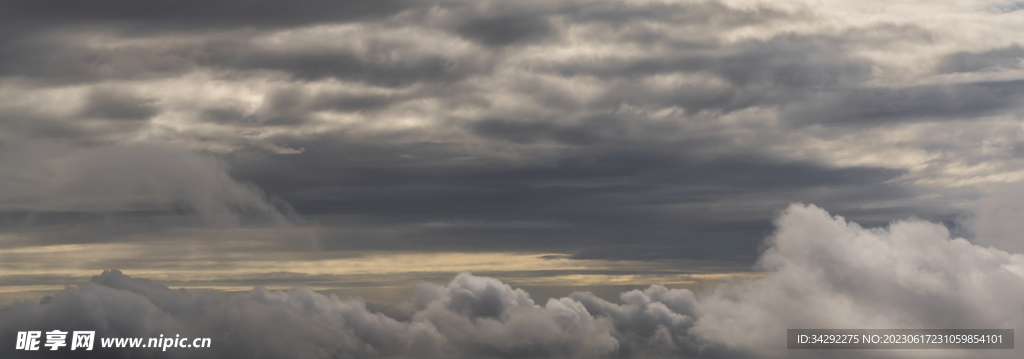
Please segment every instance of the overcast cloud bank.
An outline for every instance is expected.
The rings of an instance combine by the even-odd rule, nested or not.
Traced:
[[[195,295],[108,270],[88,283],[62,291],[44,304],[21,303],[0,313],[0,336],[13,339],[16,330],[95,329],[100,337],[174,335],[214,338],[212,349],[131,350],[120,353],[126,357],[237,358],[544,358],[815,357],[825,352],[784,350],[786,328],[1019,328],[1024,322],[1024,257],[950,237],[944,225],[917,220],[898,221],[885,228],[865,229],[814,206],[793,204],[776,219],[777,231],[766,243],[767,248],[758,263],[769,275],[760,279],[727,283],[698,296],[686,289],[668,289],[659,285],[620,294],[621,304],[611,303],[588,293],[577,293],[540,304],[530,299],[529,294],[490,278],[460,272],[448,285],[420,284],[412,298],[398,306],[369,305],[359,300],[343,301],[305,289],[274,291],[258,288],[244,293]],[[828,352],[829,357],[968,357],[978,353],[962,351],[844,351]],[[984,352],[985,357],[1019,357],[1021,350]],[[31,357],[3,345],[5,357]]]
[[[406,304],[395,307],[332,298],[308,290],[254,291],[227,295],[191,294],[111,271],[79,287],[66,289],[45,304],[23,303],[0,313],[0,336],[31,329],[97,329],[103,337],[172,334],[214,337],[210,351],[127,352],[128,357],[295,358],[346,357],[510,358],[879,356],[970,356],[956,351],[789,352],[782,349],[782,329],[799,327],[908,328],[1019,328],[1024,310],[1022,291],[1020,183],[1024,178],[1024,75],[1024,7],[1019,0],[944,1],[630,1],[590,0],[260,1],[256,2],[12,0],[0,2],[0,247],[4,282],[31,287],[109,268],[176,274],[193,269],[188,280],[233,274],[273,283],[255,268],[270,262],[300,278],[319,263],[370,253],[508,253],[624,263],[682,263],[663,273],[699,273],[757,265],[769,274],[761,279],[727,283],[698,294],[655,286],[623,294],[620,305],[581,292],[541,304],[495,279],[460,274],[446,286],[423,284]],[[814,203],[870,228],[860,227],[814,207],[793,205],[776,218],[776,233],[763,243],[776,211],[793,202]],[[636,274],[624,265],[583,271],[592,274]],[[1020,350],[984,354],[1020,357]]]
[[[322,228],[322,247],[331,250],[498,250],[560,252],[583,258],[636,260],[684,258],[750,264],[757,258],[757,241],[769,230],[773,212],[791,202],[816,203],[864,224],[877,225],[912,215],[950,225],[971,210],[966,203],[988,194],[991,185],[1024,179],[1024,132],[1020,125],[1024,93],[1020,43],[1024,13],[1016,1],[929,2],[925,1],[816,2],[792,1],[379,1],[219,3],[98,1],[86,7],[71,1],[10,1],[0,11],[0,196],[0,215],[12,219],[10,229],[50,243],[127,242],[177,226],[281,223],[279,198]],[[83,229],[80,237],[56,233],[69,226]],[[429,223],[474,223],[468,226],[431,227]],[[508,229],[510,224],[541,222],[545,225]],[[113,230],[101,224],[108,220],[124,223]],[[489,234],[503,227],[502,238]]]

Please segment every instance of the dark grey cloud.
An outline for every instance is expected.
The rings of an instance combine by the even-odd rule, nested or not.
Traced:
[[[195,69],[195,51],[156,44],[152,46],[138,45],[99,49],[87,46],[85,39],[74,35],[97,29],[91,28],[44,34],[26,34],[24,37],[0,44],[0,53],[4,59],[0,63],[0,75],[5,77],[30,78],[45,83],[56,85],[134,79],[156,79],[176,76]]]
[[[381,18],[423,4],[401,0],[320,2],[314,1],[302,3],[275,1],[231,1],[214,4],[197,2],[159,1],[143,5],[131,2],[106,1],[84,6],[79,3],[59,0],[38,2],[13,0],[4,2],[0,15],[3,31],[0,37],[0,76],[30,76],[54,82],[100,81],[114,79],[174,76],[194,69],[197,61],[206,56],[196,49],[154,44],[118,47],[99,50],[84,45],[81,38],[67,40],[65,35],[95,31],[111,31],[133,36],[184,34],[201,35],[203,31],[242,29],[270,29],[324,23],[340,23]],[[317,64],[318,60],[306,58],[303,65]]]
[[[360,94],[356,93],[352,94],[344,93],[320,93],[312,98],[312,107],[318,109],[325,109],[344,112],[370,111],[384,108],[402,99],[395,96],[372,94]]]
[[[231,69],[258,69],[281,70],[301,80],[312,80],[324,78],[334,78],[358,81],[387,86],[402,86],[424,81],[445,81],[456,80],[467,75],[466,71],[457,67],[454,59],[436,55],[422,54],[411,52],[399,58],[390,58],[387,54],[391,51],[407,51],[399,44],[384,44],[366,57],[342,51],[328,51],[303,54],[275,53],[265,53],[243,48],[231,50],[231,44],[212,44],[206,54],[207,62],[209,66]]]
[[[105,1],[87,6],[78,2],[61,0],[29,1],[4,1],[4,20],[53,26],[80,23],[123,23],[139,26],[161,26],[177,28],[199,25],[210,27],[239,26],[295,25],[313,22],[334,22],[384,16],[404,9],[415,3],[400,0],[368,1],[347,1],[329,2],[309,1],[301,3],[269,0],[251,2],[235,1],[208,3],[197,1],[156,1],[144,4],[127,1]]]
[[[614,140],[625,135],[629,127],[625,120],[610,116],[602,116],[582,119],[579,124],[565,125],[560,125],[551,121],[534,121],[487,119],[475,122],[471,127],[474,133],[487,138],[498,139],[519,143],[532,143],[544,140],[549,140],[571,145],[589,145],[604,140]]]
[[[243,110],[235,108],[212,108],[203,112],[203,118],[209,121],[225,124],[230,124],[248,126],[300,126],[312,121],[311,117],[314,113],[324,111],[343,113],[366,112],[372,112],[400,102],[404,100],[401,96],[371,93],[319,91],[309,91],[301,87],[287,87],[274,90],[267,94],[264,102],[260,108],[253,113],[248,113]]]
[[[1000,68],[1020,68],[1022,59],[1024,59],[1024,49],[1015,44],[1008,47],[986,51],[978,53],[964,52],[958,52],[947,56],[938,66],[939,71],[950,73],[967,72],[975,72],[988,69],[993,70]]]
[[[145,120],[151,118],[159,112],[159,108],[155,105],[156,99],[140,97],[127,93],[123,93],[112,90],[97,89],[91,92],[88,99],[88,103],[81,114],[83,117],[93,117],[117,120]]]
[[[520,15],[505,15],[472,19],[457,26],[457,32],[461,35],[488,45],[495,46],[510,45],[518,42],[533,41],[546,37],[554,31],[549,21],[541,15],[535,14],[524,14]]]
[[[199,118],[205,121],[222,124],[241,125],[259,125],[258,119],[254,116],[248,115],[244,110],[228,107],[226,108],[212,108],[201,111]]]
[[[904,175],[905,171],[870,167],[828,168],[811,163],[785,162],[770,158],[742,157],[705,162],[688,158],[686,146],[612,143],[546,154],[540,162],[451,161],[447,158],[464,155],[459,148],[428,143],[415,143],[402,146],[382,146],[325,136],[314,142],[286,142],[289,146],[306,148],[301,157],[283,157],[252,154],[233,158],[232,174],[249,180],[293,205],[299,213],[345,228],[337,237],[325,237],[325,248],[335,250],[404,249],[433,250],[456,248],[479,250],[545,249],[574,253],[580,258],[681,258],[731,260],[749,263],[756,255],[759,241],[770,229],[769,219],[779,205],[770,198],[796,198],[836,206],[840,212],[876,225],[913,212],[925,218],[952,222],[958,212],[939,209],[924,211],[909,205],[877,218],[856,208],[876,200],[902,199],[914,203],[917,192],[908,186],[885,184]],[[494,135],[513,142],[532,142],[559,137],[558,129],[540,127],[521,132],[495,130]],[[492,222],[529,221],[556,225],[500,228],[501,236],[491,234],[500,229],[488,226],[423,226],[427,223],[463,221]],[[768,202],[710,214],[703,209],[761,196]],[[374,228],[393,228],[392,234],[359,234]]]
[[[750,41],[724,47],[683,44],[672,47],[673,51],[667,54],[646,55],[555,64],[548,70],[566,77],[589,76],[624,80],[608,86],[604,96],[591,105],[613,108],[623,103],[639,106],[678,106],[693,114],[702,111],[730,112],[758,106],[776,106],[802,108],[829,107],[820,111],[821,115],[806,119],[804,114],[796,114],[795,122],[818,124],[912,120],[921,117],[941,115],[951,117],[978,116],[983,108],[996,113],[1014,107],[1019,96],[1013,83],[969,83],[930,86],[865,88],[864,81],[869,78],[872,62],[850,55],[848,48],[858,43],[867,44],[879,41],[879,34],[889,34],[889,38],[922,37],[926,39],[931,35],[921,29],[882,25],[871,29],[851,31],[845,36],[829,36],[783,35],[766,40]],[[711,86],[705,81],[657,90],[637,80],[659,75],[709,75],[726,82],[729,86]],[[820,103],[839,102],[834,105]]]
[[[623,28],[628,24],[652,20],[658,22],[685,26],[698,25],[711,25],[732,28],[748,25],[765,23],[782,20],[808,20],[814,16],[806,10],[790,11],[761,5],[748,8],[735,8],[718,1],[708,1],[691,3],[648,3],[638,6],[624,6],[620,3],[610,2],[574,4],[563,9],[560,14],[571,17],[574,21],[604,23]]]
[[[3,48],[7,58],[0,66],[0,75],[11,77],[27,77],[48,83],[78,83],[117,79],[149,79],[179,76],[202,69],[217,71],[254,71],[259,70],[280,71],[299,80],[311,80],[333,78],[390,86],[403,86],[423,81],[454,81],[487,68],[472,59],[449,57],[439,54],[422,53],[408,47],[409,42],[377,42],[368,53],[362,54],[343,49],[321,49],[299,52],[275,51],[252,46],[253,37],[267,34],[260,32],[244,32],[224,39],[197,39],[196,43],[166,45],[159,43],[118,47],[111,49],[99,49],[80,45],[81,38],[41,38],[34,42],[9,44]],[[397,50],[403,56],[393,56]]]
[[[308,80],[332,77],[395,86],[424,81],[451,81],[492,70],[489,65],[478,60],[412,51],[408,42],[386,42],[369,40],[370,53],[323,49],[306,52],[269,51],[251,46],[251,36],[260,35],[262,30],[275,29],[274,20],[294,19],[292,26],[326,23],[340,24],[367,14],[385,15],[402,9],[416,13],[431,4],[383,3],[376,5],[343,2],[336,5],[310,4],[277,4],[267,1],[237,11],[229,9],[239,4],[201,7],[209,11],[195,11],[186,4],[171,3],[142,7],[105,4],[96,8],[78,10],[76,6],[25,4],[11,6],[17,11],[28,12],[16,18],[40,17],[73,25],[76,20],[95,25],[66,31],[72,33],[77,30],[94,31],[98,28],[132,37],[151,28],[154,35],[175,36],[200,36],[200,41],[188,45],[155,43],[99,49],[80,44],[82,39],[62,37],[60,33],[44,32],[9,41],[1,48],[7,59],[0,64],[0,74],[46,78],[52,81],[93,81],[101,79],[173,76],[205,67],[228,70],[263,69],[283,71],[298,79]],[[447,31],[492,47],[557,38],[557,29],[548,17],[556,15],[585,23],[611,23],[624,31],[625,41],[636,41],[631,37],[652,37],[649,45],[718,47],[704,38],[703,43],[665,38],[652,38],[659,33],[633,34],[634,22],[652,21],[670,25],[682,22],[690,26],[733,27],[799,16],[766,8],[747,10],[734,9],[717,2],[665,5],[652,4],[624,9],[614,4],[527,4],[494,10],[484,10],[469,3],[448,2],[437,5],[456,14],[451,24],[432,25],[421,17],[409,17],[402,20],[424,21],[419,26]],[[771,54],[749,54],[746,59],[732,55],[724,60],[698,58],[685,61],[669,58],[657,58],[630,65],[626,72],[671,68],[681,70],[720,64],[730,80],[748,81],[747,71],[756,71],[772,61],[759,61],[780,54],[792,55],[793,60],[812,52],[807,49],[785,49],[779,44],[769,44]],[[250,29],[233,35],[201,40],[202,34],[178,29],[192,22],[207,23],[229,28]],[[803,71],[782,76],[830,76]],[[627,23],[617,24],[622,19],[632,19]],[[765,62],[751,67],[752,61]],[[134,25],[125,27],[123,21]]]
[[[570,76],[591,74],[603,77],[614,76],[634,77],[675,72],[711,72],[739,87],[761,83],[783,87],[813,88],[817,86],[834,84],[845,78],[856,80],[864,76],[863,62],[844,53],[843,44],[848,39],[816,36],[783,35],[771,39],[739,43],[725,48],[707,45],[698,47],[693,44],[670,44],[675,51],[668,54],[651,55],[626,59],[609,58],[604,61],[565,64],[553,70],[563,75]]]
[[[855,125],[932,120],[947,120],[973,118],[1011,112],[1021,108],[1024,91],[1024,81],[1018,80],[954,84],[956,85],[927,85],[904,88],[855,88],[833,93],[824,93],[814,100],[799,104],[790,109],[792,118],[799,123],[808,124],[829,123]]]

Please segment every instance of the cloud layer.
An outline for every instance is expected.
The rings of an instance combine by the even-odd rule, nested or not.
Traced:
[[[1024,7],[1016,0],[815,2],[558,0],[550,1],[230,1],[211,5],[194,1],[120,1],[11,0],[0,3],[0,232],[1,282],[17,286],[66,283],[109,267],[167,282],[241,285],[330,284],[337,279],[383,285],[437,277],[429,263],[471,266],[508,282],[531,276],[565,284],[574,276],[643,278],[732,273],[756,263],[768,275],[695,292],[654,286],[625,293],[614,303],[597,295],[561,293],[544,303],[495,279],[463,273],[445,286],[424,284],[401,306],[341,300],[310,290],[275,291],[260,289],[234,294],[187,293],[111,271],[40,304],[20,304],[0,313],[0,333],[68,325],[94,328],[109,337],[172,334],[214,337],[214,349],[165,355],[225,357],[633,358],[662,357],[918,356],[921,352],[787,352],[781,348],[781,329],[802,327],[1014,327],[1022,324],[1020,212],[1015,201],[1024,173],[1024,54],[1016,35],[1024,32]],[[316,267],[359,256],[330,274]],[[373,273],[396,259],[402,272]],[[130,351],[128,357],[166,354]]]
[[[837,352],[787,351],[784,344],[786,328],[1018,328],[1024,321],[1024,256],[971,244],[962,238],[951,238],[943,225],[917,220],[898,221],[885,228],[863,228],[814,206],[793,204],[776,219],[777,228],[758,264],[769,273],[764,278],[728,283],[700,295],[684,289],[668,289],[660,285],[622,293],[618,304],[582,292],[536,304],[526,292],[490,278],[461,273],[446,285],[420,284],[412,298],[399,305],[383,306],[358,300],[343,301],[308,290],[270,291],[260,287],[244,293],[195,295],[109,270],[80,286],[69,288],[40,304],[22,303],[0,313],[0,336],[13,339],[15,331],[39,329],[96,329],[99,337],[179,335],[186,337],[212,337],[212,349],[138,349],[121,352],[125,357],[254,358],[543,358],[814,357],[821,354],[833,357],[966,357],[977,353],[954,351],[841,351]],[[1018,357],[1021,350],[985,352],[986,357]],[[5,357],[21,356],[4,346]]]
[[[110,208],[139,178],[165,172],[179,193],[159,189],[109,218],[128,219],[140,228],[153,222],[151,208],[193,208],[220,219],[208,223],[264,223],[239,215],[238,200],[257,213],[271,210],[253,186],[292,205],[298,213],[323,227],[323,248],[334,250],[500,250],[562,252],[581,258],[621,259],[686,258],[751,264],[774,212],[792,202],[816,203],[865,224],[878,225],[911,215],[952,225],[991,185],[1024,179],[1020,46],[1008,34],[1020,33],[1023,13],[1012,1],[983,1],[955,4],[908,1],[861,6],[838,3],[719,1],[441,1],[334,3],[268,1],[197,6],[188,2],[158,2],[143,7],[119,1],[101,1],[88,8],[57,1],[12,1],[3,13],[0,43],[0,140],[7,165],[0,172],[5,192],[0,209],[13,215],[62,213],[61,225],[94,227],[98,221],[83,208]],[[105,196],[82,197],[88,190],[21,192],[20,185],[48,175],[34,164],[66,156],[55,152],[108,156],[122,165],[99,181],[94,170],[64,173]],[[215,159],[216,165],[183,166],[184,151]],[[498,239],[482,223],[499,228],[527,222],[547,225],[508,230]],[[119,234],[103,233],[92,237],[124,242]],[[115,159],[123,152],[149,165]],[[439,222],[477,225],[436,227]]]

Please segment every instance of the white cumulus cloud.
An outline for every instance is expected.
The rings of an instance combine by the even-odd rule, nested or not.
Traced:
[[[760,278],[726,283],[700,293],[657,285],[620,294],[621,305],[581,292],[539,304],[528,293],[494,279],[460,272],[448,285],[419,284],[412,298],[398,306],[374,309],[359,299],[346,301],[305,289],[272,291],[260,287],[244,293],[195,295],[111,270],[93,278],[92,282],[68,289],[41,303],[20,303],[0,313],[0,335],[9,339],[22,330],[96,330],[99,337],[156,337],[162,334],[212,338],[212,349],[124,350],[126,357],[249,358],[507,358],[852,357],[1020,357],[1020,350],[988,350],[983,353],[957,350],[854,350],[828,351],[784,349],[786,328],[991,328],[1016,329],[1024,322],[1024,256],[954,238],[943,225],[912,219],[892,223],[886,228],[864,228],[812,205],[793,204],[776,218],[777,232],[770,236],[758,265],[769,274]],[[4,357],[17,356],[8,345],[3,347]]]

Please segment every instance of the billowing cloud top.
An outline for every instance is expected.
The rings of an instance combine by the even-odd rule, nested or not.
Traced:
[[[460,273],[446,285],[419,284],[412,298],[396,306],[371,306],[360,300],[344,301],[305,289],[273,292],[261,287],[244,293],[193,295],[184,290],[173,290],[145,279],[132,278],[119,271],[106,271],[78,288],[68,288],[40,304],[22,303],[0,313],[0,336],[13,338],[15,330],[96,330],[98,337],[157,337],[161,334],[211,338],[212,348],[143,348],[118,350],[126,357],[255,358],[656,358],[818,357],[970,357],[971,351],[945,350],[887,350],[797,351],[785,349],[785,328],[1018,328],[1024,321],[1019,311],[1024,305],[1024,256],[974,245],[961,238],[952,239],[943,225],[916,220],[896,222],[886,229],[865,229],[813,206],[791,205],[777,220],[778,230],[758,264],[770,272],[764,278],[727,283],[699,296],[687,289],[669,289],[659,285],[620,294],[620,305],[583,291],[537,304],[528,293],[491,278]],[[986,350],[985,357],[1019,357],[1021,350]],[[96,349],[94,356],[111,355],[113,349]],[[20,354],[3,345],[0,350],[6,356]]]

